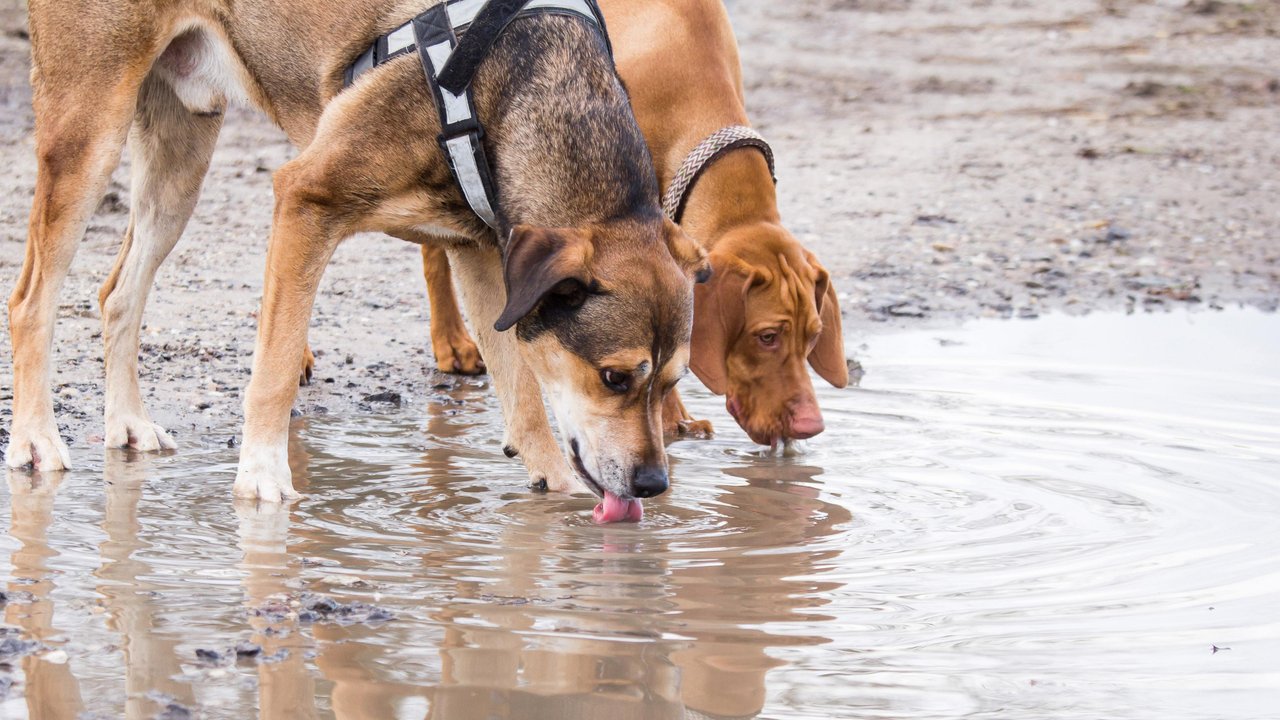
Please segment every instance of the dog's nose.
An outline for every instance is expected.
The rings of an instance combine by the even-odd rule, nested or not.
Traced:
[[[636,469],[632,478],[631,489],[634,496],[638,498],[648,498],[658,496],[667,490],[669,485],[667,472],[664,467],[652,465],[646,465]]]
[[[825,427],[821,413],[815,404],[811,406],[803,406],[793,411],[788,426],[787,436],[792,439],[807,439],[815,436],[823,432]]]

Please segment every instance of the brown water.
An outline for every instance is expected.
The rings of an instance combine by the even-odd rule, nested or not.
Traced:
[[[822,390],[829,431],[785,458],[757,452],[705,392],[689,390],[693,410],[718,421],[719,439],[673,446],[675,490],[648,505],[641,525],[598,527],[589,522],[593,499],[524,492],[519,466],[501,457],[497,405],[478,383],[421,393],[397,415],[299,420],[292,455],[306,497],[285,514],[231,504],[235,454],[220,435],[163,458],[112,451],[60,479],[12,475],[1,498],[0,570],[8,597],[0,646],[0,718],[332,718],[1162,718],[1274,718],[1280,710],[1280,316],[1237,311],[1188,315],[1050,317],[1031,322],[978,322],[960,329],[871,336],[857,353],[869,370],[860,390]],[[263,650],[237,662],[227,648],[248,640]]]

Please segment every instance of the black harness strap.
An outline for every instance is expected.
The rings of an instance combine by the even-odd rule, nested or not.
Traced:
[[[498,229],[496,216],[497,198],[494,178],[483,147],[484,129],[477,116],[471,84],[479,67],[504,29],[517,18],[539,13],[552,13],[584,18],[595,24],[612,56],[612,50],[596,0],[450,0],[428,9],[409,22],[380,37],[347,68],[344,77],[346,87],[352,85],[359,76],[396,57],[417,50],[440,117],[441,131],[438,140],[449,162],[455,180],[473,211],[489,226]],[[466,30],[460,41],[456,33]]]
[[[486,224],[496,229],[496,193],[490,165],[484,150],[484,131],[476,117],[474,99],[469,85],[458,94],[441,87],[437,80],[440,71],[448,62],[459,44],[444,5],[438,5],[414,18],[412,25],[421,63],[440,116],[441,131],[437,139],[449,163],[454,178],[472,209]]]
[[[489,0],[467,28],[462,42],[453,52],[445,66],[439,73],[437,79],[440,86],[456,94],[470,85],[475,73],[501,33],[523,8],[528,0]]]

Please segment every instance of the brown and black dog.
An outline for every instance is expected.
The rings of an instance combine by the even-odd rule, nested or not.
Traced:
[[[652,161],[599,33],[584,19],[545,14],[514,22],[497,40],[472,85],[499,191],[497,235],[473,214],[458,191],[437,141],[439,122],[417,53],[391,60],[343,91],[343,69],[377,37],[424,10],[421,0],[102,0],[90,3],[32,0],[30,8],[38,174],[23,271],[9,303],[15,374],[13,423],[6,464],[55,471],[71,464],[54,419],[49,361],[58,291],[80,238],[128,136],[134,157],[131,221],[119,258],[101,294],[107,376],[106,443],[143,449],[173,447],[166,432],[151,422],[141,402],[136,372],[139,323],[156,269],[177,241],[193,209],[228,100],[243,99],[265,110],[302,151],[275,174],[275,207],[252,378],[245,397],[245,424],[235,494],[270,501],[295,496],[287,458],[288,421],[311,308],[321,275],[336,245],[356,231],[378,231],[447,250],[503,407],[507,444],[524,462],[534,483],[558,490],[578,487],[575,476],[606,501],[608,520],[638,513],[638,498],[658,494],[668,486],[660,405],[688,363],[693,276],[705,270],[704,252],[661,216]],[[560,453],[542,404],[545,390],[556,411],[565,447]]]
[[[827,270],[781,223],[770,171],[762,154],[749,148],[731,152],[707,167],[691,190],[681,221],[682,228],[708,251],[714,273],[709,283],[696,287],[691,368],[710,390],[726,397],[726,408],[755,442],[766,445],[815,436],[825,428],[805,362],[832,385],[844,388],[848,380],[837,297]],[[738,48],[721,0],[600,0],[615,50],[617,66],[650,149],[663,188],[669,184],[690,151],[711,133],[730,125],[749,125],[744,104]],[[431,306],[431,339],[440,369],[475,373],[483,369],[452,296],[447,260],[438,248],[423,246],[423,260]],[[664,422],[668,436],[709,431],[709,423],[692,421],[674,391],[667,397]]]

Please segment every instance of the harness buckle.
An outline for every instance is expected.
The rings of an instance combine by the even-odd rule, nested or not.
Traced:
[[[465,135],[473,135],[478,139],[482,139],[485,135],[485,131],[481,123],[474,116],[448,125],[444,127],[438,136],[438,141],[443,144],[449,141]]]

